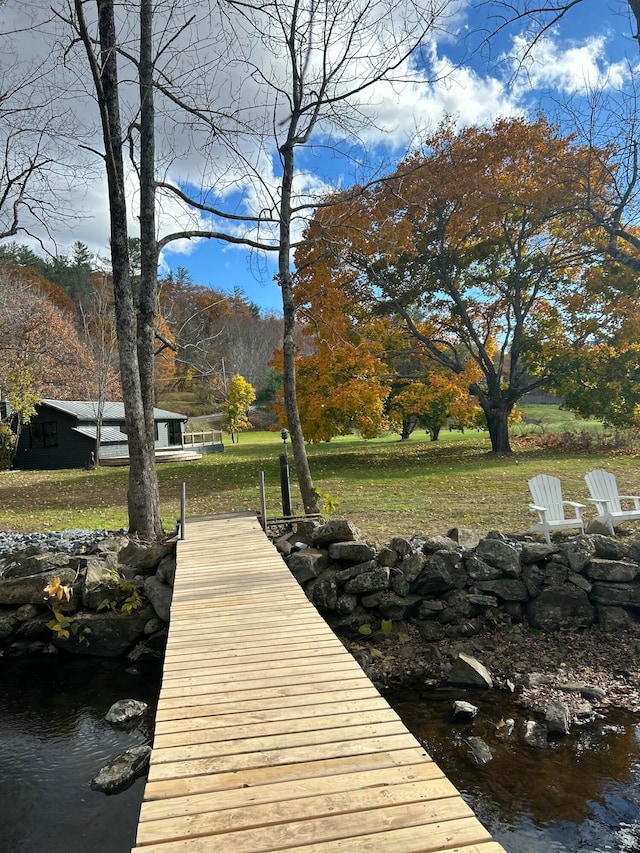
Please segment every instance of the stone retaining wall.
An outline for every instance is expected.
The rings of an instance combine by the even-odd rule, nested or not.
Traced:
[[[625,542],[599,534],[574,536],[549,545],[528,537],[523,541],[494,531],[483,537],[471,530],[454,529],[447,536],[395,538],[381,548],[365,542],[351,522],[334,519],[322,525],[304,521],[293,534],[279,539],[275,543],[308,597],[338,634],[350,637],[381,630],[392,635],[402,633],[410,623],[427,640],[473,635],[492,622],[528,623],[541,631],[574,630],[597,624],[607,631],[614,631],[640,620],[640,541]]]

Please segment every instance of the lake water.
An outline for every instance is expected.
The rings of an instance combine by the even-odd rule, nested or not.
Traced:
[[[128,853],[135,841],[139,811],[144,791],[144,779],[137,779],[125,792],[109,795],[90,789],[91,778],[113,757],[128,748],[150,741],[160,682],[160,667],[125,669],[123,662],[103,659],[21,658],[0,657],[0,849],[17,853],[41,853],[48,850],[69,853]],[[113,703],[124,698],[136,698],[150,705],[141,724],[130,731],[118,730],[105,721],[104,716]]]
[[[574,728],[570,736],[540,750],[526,746],[517,734],[528,715],[503,694],[456,691],[423,691],[405,687],[387,692],[388,700],[458,788],[491,833],[512,853],[640,853],[640,731],[635,717],[619,713],[585,728]],[[128,853],[134,842],[145,779],[138,779],[124,792],[107,795],[90,789],[90,780],[110,758],[132,746],[150,741],[160,681],[160,667],[126,669],[122,661],[80,658],[0,658],[0,850],[15,853],[40,853],[49,849],[69,853]],[[151,705],[142,723],[131,731],[116,730],[103,719],[112,702],[125,698],[137,698]],[[480,707],[479,717],[472,723],[453,723],[452,702],[463,697]],[[481,736],[493,750],[493,760],[484,766],[475,763],[465,739],[471,735]],[[511,715],[517,722],[516,735],[500,741],[496,723]]]
[[[461,793],[483,823],[509,853],[640,853],[640,728],[638,718],[626,713],[607,713],[607,718],[583,727],[574,727],[568,737],[556,740],[545,749],[530,747],[521,738],[524,722],[532,716],[498,692],[430,691],[404,688],[389,691],[385,696]],[[464,699],[479,707],[481,711],[474,722],[453,722],[452,706],[455,699]],[[471,735],[481,737],[493,751],[493,759],[485,765],[477,765],[466,740]],[[501,721],[509,717],[516,721],[514,735],[501,740]]]

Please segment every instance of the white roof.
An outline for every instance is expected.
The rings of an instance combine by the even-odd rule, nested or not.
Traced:
[[[116,443],[120,444],[127,443],[127,435],[115,426],[102,426],[101,431],[101,444]],[[87,426],[82,427],[77,427],[71,430],[94,440],[97,440],[97,427]]]
[[[41,403],[76,417],[82,421],[96,421],[98,412],[98,401],[61,401],[49,399],[42,399]],[[120,402],[108,402],[104,401],[102,419],[124,421],[125,417],[124,410],[124,404]],[[186,420],[188,416],[158,408],[154,408],[154,420]]]

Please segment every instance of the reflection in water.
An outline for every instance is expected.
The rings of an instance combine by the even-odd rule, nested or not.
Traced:
[[[546,750],[529,747],[522,739],[523,723],[532,716],[500,693],[467,693],[463,690],[421,691],[404,687],[388,691],[386,697],[410,729],[457,787],[495,838],[511,853],[638,853],[640,849],[640,740],[637,719],[630,714],[618,713],[581,728],[574,727],[568,737],[551,742]],[[482,767],[475,762],[466,740],[471,735],[480,736],[493,750],[493,760]],[[481,708],[478,717],[472,722],[453,721],[452,708],[455,699],[466,699]],[[516,721],[516,728],[511,738],[502,738],[498,722],[509,717]]]
[[[90,849],[104,853],[125,853],[133,846],[145,779],[137,779],[127,791],[111,796],[89,789],[90,780],[109,759],[128,748],[150,741],[160,682],[160,667],[126,670],[122,661],[98,659],[0,658],[0,835],[4,849],[17,853],[33,853],[46,849],[59,849],[69,853],[87,853]],[[135,698],[149,703],[149,708],[142,723],[131,731],[117,730],[103,719],[113,702],[124,698]]]

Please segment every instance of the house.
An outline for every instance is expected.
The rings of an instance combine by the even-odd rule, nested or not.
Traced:
[[[37,413],[22,430],[13,467],[24,469],[55,469],[83,467],[90,463],[95,452],[97,432],[98,403],[90,401],[62,401],[43,399],[37,407]],[[128,462],[128,447],[123,403],[105,402],[103,408],[100,442],[100,459],[104,462]],[[184,426],[188,416],[156,408],[154,412],[156,451],[182,451],[184,446]]]

